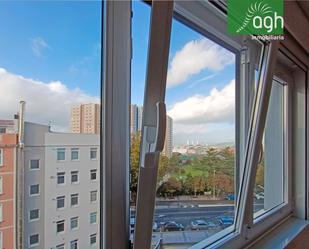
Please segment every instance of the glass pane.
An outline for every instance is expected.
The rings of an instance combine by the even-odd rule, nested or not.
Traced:
[[[166,97],[166,101],[168,114],[165,147],[160,160],[157,188],[157,193],[153,232],[153,239],[154,245],[158,239],[162,238],[163,245],[189,246],[215,234],[234,223],[234,213],[236,193],[235,186],[236,168],[235,117],[236,113],[235,96],[235,55],[220,45],[210,40],[177,21],[173,19]]]
[[[137,192],[138,177],[140,150],[142,121],[144,93],[147,61],[148,44],[150,20],[150,14],[151,8],[146,4],[140,1],[132,1],[132,9],[133,13],[132,24],[133,54],[131,66],[131,105],[127,108],[130,112],[130,127],[129,127],[131,136],[130,151],[130,208],[131,212],[130,219],[130,231],[131,235],[130,238],[132,241],[133,238],[135,222],[135,212]]]
[[[99,177],[100,135],[99,137],[100,120],[101,28],[102,16],[101,1],[57,1],[22,2],[14,1],[1,1],[0,6],[0,87],[0,177],[3,177],[3,193],[0,197],[0,201],[3,205],[3,222],[0,226],[9,228],[3,234],[3,248],[13,249],[14,245],[13,240],[22,241],[16,248],[38,248],[77,249],[90,247],[90,235],[97,234],[93,240],[99,241],[99,222],[90,224],[90,214],[95,212],[99,217],[99,181],[90,181],[90,170],[95,170]],[[94,202],[90,202],[90,191],[95,191]],[[24,128],[24,134],[18,129],[19,125]],[[98,248],[98,243],[92,243],[94,248]],[[14,232],[23,233],[16,236]],[[13,209],[17,212],[7,212]],[[22,143],[17,143],[20,138]],[[25,108],[21,108],[23,103]]]
[[[285,101],[285,84],[274,79],[272,86],[270,100],[267,115],[262,146],[255,183],[254,198],[254,218],[279,205],[285,201],[285,186],[287,183],[285,168],[286,163],[285,158],[285,120],[286,116]]]

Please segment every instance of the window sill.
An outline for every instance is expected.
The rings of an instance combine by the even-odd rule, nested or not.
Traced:
[[[255,243],[251,246],[248,248],[255,249],[264,249],[268,248],[277,249],[285,248],[305,227],[309,225],[309,222],[305,220],[293,217],[291,217],[286,221],[279,226],[274,230],[269,233],[265,236],[260,239]]]

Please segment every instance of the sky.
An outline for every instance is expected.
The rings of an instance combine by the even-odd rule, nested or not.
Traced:
[[[0,2],[0,9],[0,76],[0,118],[11,118],[18,108],[18,100],[26,100],[26,118],[30,121],[51,124],[54,130],[67,131],[69,127],[70,106],[79,103],[99,102],[100,92],[100,61],[101,25],[101,3],[94,1],[84,2],[76,1],[58,2]],[[168,113],[174,120],[174,138],[175,144],[185,144],[188,140],[205,144],[212,143],[233,142],[235,135],[234,117],[235,113],[235,59],[233,54],[177,21],[173,19],[167,81],[166,101]],[[145,75],[147,63],[147,54],[150,17],[150,7],[141,2],[133,1],[133,15],[132,24],[133,50],[131,87],[131,102],[142,106],[145,84]]]

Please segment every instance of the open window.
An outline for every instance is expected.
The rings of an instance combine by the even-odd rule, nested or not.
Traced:
[[[114,67],[119,67],[127,73],[120,75],[106,71],[107,79],[105,89],[106,103],[105,116],[114,118],[107,126],[105,132],[106,140],[118,146],[116,151],[106,142],[106,159],[115,161],[105,161],[105,201],[109,201],[104,223],[112,230],[106,231],[105,243],[119,244],[111,239],[121,231],[122,238],[130,239],[134,249],[163,248],[167,245],[176,247],[197,249],[210,247],[217,248],[239,247],[248,245],[262,233],[293,212],[291,197],[295,180],[291,173],[291,162],[297,160],[304,162],[303,153],[299,159],[291,157],[293,134],[291,120],[291,109],[304,105],[301,92],[305,89],[298,87],[299,94],[294,97],[293,81],[283,75],[282,71],[291,71],[293,78],[293,66],[288,64],[282,49],[277,42],[264,42],[253,40],[249,37],[230,36],[226,34],[226,17],[221,7],[210,2],[177,1],[173,2],[134,2],[132,6],[108,3],[122,18],[115,23],[117,32],[113,32],[114,37],[107,44],[115,53],[106,52],[113,56]],[[117,208],[115,195],[123,201]],[[123,41],[112,45],[112,40],[116,38]],[[112,183],[116,181],[122,186],[117,188]],[[300,126],[304,125],[303,120],[298,120]],[[140,30],[137,35],[133,30]],[[299,206],[299,213],[304,213]],[[120,225],[125,224],[127,230]],[[112,115],[117,111],[117,117]],[[109,69],[108,62],[105,70]]]

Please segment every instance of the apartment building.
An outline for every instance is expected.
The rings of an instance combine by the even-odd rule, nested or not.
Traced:
[[[130,107],[130,133],[133,134],[139,131],[141,131],[142,127],[143,111],[143,107],[140,107],[135,104],[131,104]],[[164,155],[170,158],[172,156],[173,144],[173,120],[171,117],[167,115],[166,120],[166,129],[165,142],[163,151],[162,151]]]
[[[16,151],[18,140],[18,135],[14,131],[14,120],[0,120],[0,125],[1,129],[0,136],[0,248],[11,249],[15,248],[16,220],[15,212],[16,210],[16,197],[15,193],[16,179]]]
[[[139,115],[138,110],[138,108],[136,104],[131,104],[130,107],[130,133],[132,134],[137,132],[138,130],[139,118],[138,113]]]
[[[100,130],[100,104],[90,103],[88,104],[82,104],[74,106],[71,109],[71,132],[74,133],[98,134],[99,134]]]
[[[98,227],[99,215],[99,136],[94,134],[55,133],[50,131],[48,126],[25,122],[25,136],[24,159],[25,170],[24,197],[24,248],[53,248],[57,249],[70,248],[99,248],[99,227]]]
[[[173,148],[173,119],[169,116],[167,114],[166,121],[166,127],[165,140],[164,147],[162,153],[169,158],[172,156]]]

